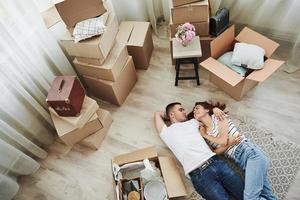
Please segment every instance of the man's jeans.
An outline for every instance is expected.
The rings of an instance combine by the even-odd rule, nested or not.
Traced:
[[[244,141],[237,147],[234,153],[233,158],[236,163],[239,167],[245,171],[245,183],[244,200],[259,200],[261,199],[274,200],[278,199],[273,194],[271,185],[267,175],[268,165],[268,159],[264,152],[251,142],[247,141]]]
[[[196,190],[201,196],[207,200],[229,200],[228,192],[238,200],[242,200],[243,198],[244,183],[241,178],[225,161],[221,159],[217,156],[211,157],[212,161],[206,168],[202,169],[200,167],[188,174],[191,176],[192,183]]]

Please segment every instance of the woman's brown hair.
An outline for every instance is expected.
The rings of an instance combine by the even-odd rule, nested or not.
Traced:
[[[194,114],[193,112],[196,106],[200,105],[204,107],[202,108],[209,110],[208,114],[211,116],[212,114],[213,116],[213,108],[217,107],[222,110],[224,111],[226,107],[226,105],[222,103],[218,102],[215,102],[215,103],[211,101],[206,101],[202,102],[196,102],[194,107],[192,111],[188,114],[188,118],[189,120],[194,118]]]

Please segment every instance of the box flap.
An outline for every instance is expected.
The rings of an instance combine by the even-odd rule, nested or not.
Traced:
[[[216,60],[213,58],[211,57],[209,58],[199,64],[209,71],[220,78],[225,81],[229,84],[233,86],[237,85],[240,82],[245,78],[243,77],[227,67]]]
[[[136,46],[143,46],[145,38],[145,36],[146,36],[150,26],[150,23],[148,22],[134,22],[134,26],[130,37],[128,41],[127,45]]]
[[[181,177],[178,169],[174,160],[175,159],[173,159],[169,157],[159,157],[159,161],[162,173],[165,183],[169,199],[170,198],[178,197],[182,196],[186,196],[187,194],[187,192],[184,184]]]
[[[156,147],[149,147],[147,148],[138,150],[125,154],[120,155],[113,158],[113,162],[116,164],[121,165],[128,163],[139,161],[141,161],[147,158],[152,158],[157,157],[157,152],[155,148]]]
[[[127,44],[128,41],[132,32],[134,27],[134,23],[131,21],[124,21],[120,24],[119,29],[119,30],[116,37],[117,42],[121,44]]]
[[[106,12],[106,10],[103,5],[102,1],[98,0],[84,0],[86,1],[78,0],[66,0],[59,3],[55,4],[55,6],[58,12],[62,19],[68,27],[73,27],[77,24],[75,23],[82,21],[86,19],[91,18],[102,15],[102,14]]]
[[[59,14],[54,6],[45,11],[41,13],[42,16],[47,28],[49,28],[53,26],[60,21],[61,21],[60,15]]]
[[[246,77],[246,79],[253,80],[259,82],[261,82],[265,80],[281,66],[284,62],[284,61],[272,59],[267,59],[264,64],[264,65],[263,69],[254,71]]]
[[[237,35],[236,39],[237,41],[247,43],[256,45],[261,47],[266,51],[265,56],[269,58],[273,53],[279,46],[279,44],[264,36],[252,30],[247,27],[246,27]]]
[[[235,26],[233,25],[230,27],[217,37],[210,43],[211,51],[211,57],[215,58],[216,59],[218,58],[226,52],[232,50],[233,44],[235,37]]]

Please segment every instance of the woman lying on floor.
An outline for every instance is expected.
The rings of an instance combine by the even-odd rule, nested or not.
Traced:
[[[207,102],[197,102],[192,112],[187,116],[190,118],[194,118],[203,124],[199,129],[200,133],[216,154],[223,154],[234,161],[239,167],[245,171],[245,179],[244,200],[259,200],[264,199],[273,200],[277,199],[273,193],[271,185],[267,175],[268,165],[268,159],[265,153],[258,147],[247,139],[244,135],[240,134],[238,130],[228,116],[223,120],[219,120],[213,115],[212,109],[216,106],[223,110],[224,110],[226,106],[219,103],[215,104]]]

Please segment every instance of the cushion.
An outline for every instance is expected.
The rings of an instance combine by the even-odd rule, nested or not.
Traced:
[[[218,61],[228,67],[242,76],[245,76],[247,71],[249,70],[241,66],[239,66],[232,64],[231,60],[233,53],[232,51],[229,52],[227,52],[218,58]]]
[[[107,18],[107,13],[104,14],[98,17],[94,18],[87,19],[83,21],[77,23],[75,26],[73,33],[75,43],[76,43],[82,40],[93,37],[93,36],[100,35],[105,32],[106,28],[105,25]]]
[[[233,53],[231,61],[234,64],[240,66],[244,65],[246,67],[250,69],[259,69],[263,68],[264,64],[264,58],[265,50],[262,48],[258,46],[250,44],[242,43],[236,43],[234,47]]]

